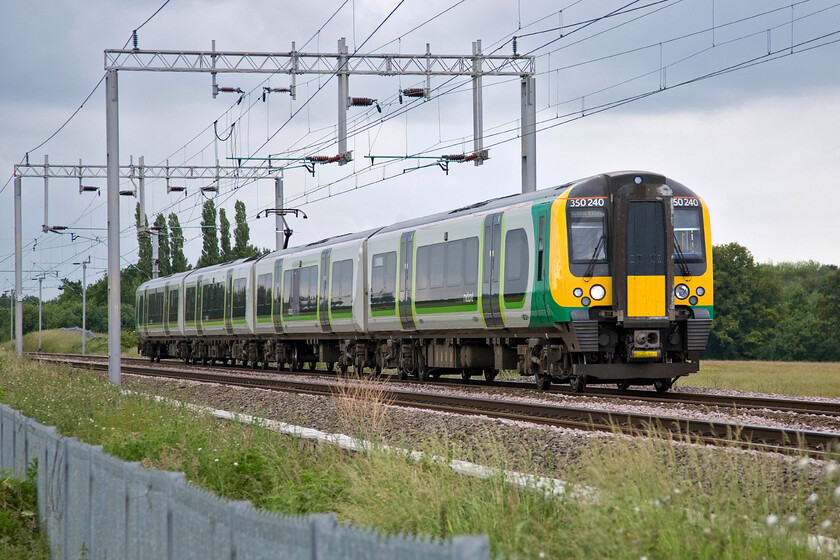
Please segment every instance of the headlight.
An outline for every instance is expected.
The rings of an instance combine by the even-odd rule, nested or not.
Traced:
[[[584,307],[588,307],[591,303],[591,300],[587,297],[583,297],[581,301],[581,303]]]
[[[598,301],[602,300],[606,294],[605,288],[599,284],[594,284],[590,289],[589,293],[592,299]]]
[[[696,290],[697,295],[699,296],[703,296],[705,293],[705,289],[702,287],[698,287]]]
[[[583,294],[583,292],[581,288],[577,287],[578,288],[574,288],[573,293],[574,297],[581,297]]]
[[[690,300],[689,298],[689,303],[692,305],[697,305],[698,301],[699,301],[697,297],[695,296],[691,296]]]
[[[682,300],[686,299],[690,295],[690,291],[688,287],[684,284],[678,284],[674,290],[674,294],[677,299]]]

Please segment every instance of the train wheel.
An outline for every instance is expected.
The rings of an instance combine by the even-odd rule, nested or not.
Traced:
[[[269,365],[268,361],[264,359],[262,362],[262,368],[263,370],[267,370],[269,366]]]
[[[208,363],[208,358],[204,357],[206,358],[202,358],[202,365],[206,366]]]
[[[335,367],[335,362],[327,362],[326,365],[327,372],[333,373],[332,372],[334,371]]]
[[[538,389],[544,391],[549,389],[552,381],[551,376],[546,373],[540,372],[535,375],[535,379],[536,383]]]
[[[583,393],[585,388],[586,383],[586,379],[584,375],[576,375],[570,379],[570,385],[574,393]]]
[[[316,368],[316,362],[314,361],[310,362],[309,363],[309,370],[310,372],[314,372]]]
[[[469,369],[465,368],[461,370],[461,376],[462,380],[467,381],[472,377],[472,373]]]
[[[672,380],[668,379],[656,379],[653,384],[655,389],[657,393],[665,393],[671,388],[672,384]]]
[[[617,388],[622,391],[626,391],[630,386],[630,381],[628,380],[621,380],[617,382]]]
[[[398,379],[401,380],[406,380],[408,377],[409,373],[408,369],[404,367],[401,365],[398,369]]]
[[[498,370],[492,369],[485,369],[484,372],[484,376],[487,383],[492,383],[495,379],[498,373]]]
[[[343,358],[338,362],[338,366],[339,372],[342,375],[346,374],[348,370],[348,366],[345,360]]]
[[[258,360],[253,360],[251,363],[251,368],[252,370],[256,370],[258,365]]]
[[[428,381],[429,377],[429,369],[424,360],[421,358],[418,363],[417,372],[418,380],[423,381],[423,382]]]

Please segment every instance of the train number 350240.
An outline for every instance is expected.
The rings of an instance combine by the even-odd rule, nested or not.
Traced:
[[[568,202],[571,208],[582,207],[603,207],[605,204],[605,198],[600,197],[598,198],[586,198],[572,199]]]

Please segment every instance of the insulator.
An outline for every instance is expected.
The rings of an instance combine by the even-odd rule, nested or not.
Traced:
[[[133,47],[134,51],[139,49],[138,45],[138,41],[137,30],[134,30],[132,34]]]
[[[443,159],[453,161],[464,161],[467,156],[463,154],[453,154],[451,155],[445,155],[444,154]]]
[[[402,94],[407,97],[424,97],[426,92],[425,88],[409,88],[401,90]]]
[[[214,185],[209,185],[211,186],[204,186],[200,187],[200,190],[204,192],[218,192],[218,188]]]
[[[310,156],[306,158],[309,161],[320,163],[326,163],[331,158],[328,156]]]
[[[135,196],[135,191],[133,190],[122,190],[118,192],[120,196]]]
[[[186,187],[182,186],[171,186],[169,187],[168,188],[168,192],[182,192],[186,190]]]
[[[268,91],[273,92],[277,92],[288,93],[291,91],[290,88],[269,88]]]
[[[238,88],[226,87],[220,87],[219,86],[218,91],[222,92],[235,93],[239,93],[243,95],[244,91],[237,87]]]
[[[513,54],[515,55],[519,54],[517,52],[517,37],[515,36],[514,35],[512,44],[513,48]]]
[[[90,192],[99,191],[99,187],[87,185],[83,185],[82,187],[81,185],[81,191],[84,192]]]
[[[372,105],[377,101],[371,98],[361,97],[350,97],[350,106],[370,106]]]

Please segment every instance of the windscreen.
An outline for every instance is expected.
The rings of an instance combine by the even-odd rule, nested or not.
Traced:
[[[697,207],[676,207],[674,210],[674,230],[675,240],[677,245],[676,250],[681,253],[686,262],[700,262],[704,261],[704,250],[702,220],[701,208]]]
[[[581,264],[593,261],[598,262],[606,262],[607,256],[606,223],[606,212],[604,208],[571,208],[568,213],[570,237],[570,254],[572,262]]]

